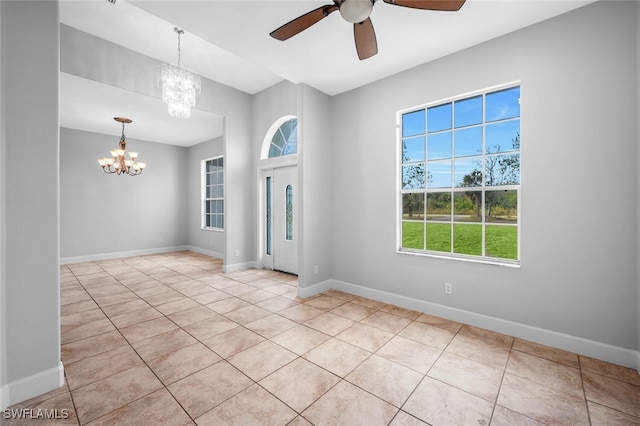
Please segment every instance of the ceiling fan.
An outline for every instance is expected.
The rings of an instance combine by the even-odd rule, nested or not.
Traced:
[[[360,60],[366,59],[377,54],[377,43],[374,29],[370,17],[376,0],[334,0],[334,4],[322,6],[292,20],[270,33],[273,38],[284,41],[310,27],[337,10],[339,10],[342,18],[354,24],[354,34],[356,49]],[[382,0],[387,4],[425,10],[448,11],[456,11],[460,9],[466,0]]]

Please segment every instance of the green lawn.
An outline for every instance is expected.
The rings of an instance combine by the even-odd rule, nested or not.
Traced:
[[[517,228],[513,226],[486,225],[486,256],[507,259],[517,259]],[[475,224],[454,224],[454,253],[473,255],[482,256],[482,226]],[[426,223],[426,249],[432,251],[451,252],[451,225],[447,223]],[[424,250],[424,222],[403,222],[402,227],[402,248],[408,248]]]

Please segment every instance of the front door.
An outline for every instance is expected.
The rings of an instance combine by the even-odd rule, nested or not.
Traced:
[[[273,269],[294,274],[298,274],[298,241],[299,237],[298,226],[298,211],[297,207],[299,195],[297,181],[297,166],[274,168],[271,178],[271,182],[267,183],[267,192],[270,196],[266,203],[272,204],[265,209],[270,213],[271,219],[267,226],[267,238],[272,240],[271,254],[273,261]]]

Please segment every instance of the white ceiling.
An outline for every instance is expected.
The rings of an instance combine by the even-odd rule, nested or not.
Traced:
[[[595,0],[468,0],[459,12],[425,11],[390,5],[377,0],[371,18],[375,28],[379,54],[369,59],[359,62],[355,49],[352,26],[335,13],[308,29],[284,42],[271,38],[268,33],[294,18],[325,4],[332,4],[332,0],[200,0],[194,1],[118,0],[113,4],[105,0],[60,1],[60,19],[62,23],[165,62],[177,63],[177,37],[173,30],[176,25],[186,30],[181,38],[182,64],[206,77],[251,94],[256,93],[284,79],[312,86],[330,95],[341,93],[580,7]],[[221,117],[195,110],[188,122],[188,131],[184,131],[185,120],[163,120],[161,128],[155,124],[142,129],[151,112],[163,107],[162,101],[128,92],[126,104],[135,123],[140,123],[140,136],[134,136],[134,125],[127,127],[127,136],[186,146],[220,135],[222,131]],[[104,105],[107,98],[122,105],[122,90],[70,76],[61,79],[61,126],[117,134]],[[102,120],[112,131],[94,127]],[[99,91],[101,96],[89,96],[92,91]]]

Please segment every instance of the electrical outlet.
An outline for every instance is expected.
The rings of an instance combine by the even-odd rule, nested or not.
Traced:
[[[319,270],[319,269],[318,265],[315,265],[314,268],[314,274],[318,274]]]
[[[447,282],[446,284],[445,282],[445,294],[451,295],[452,293],[452,284]]]

